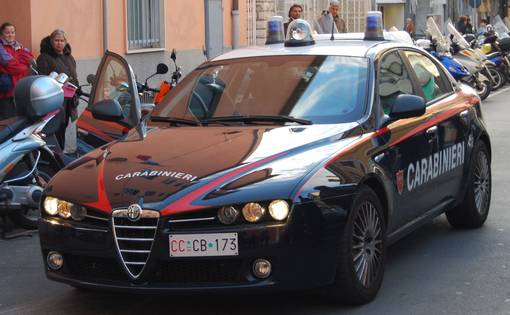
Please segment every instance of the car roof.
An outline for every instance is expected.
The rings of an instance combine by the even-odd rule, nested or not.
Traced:
[[[390,34],[391,32],[385,32],[385,39],[379,40],[364,40],[364,33],[358,33],[334,34],[334,40],[331,40],[331,34],[314,35],[315,45],[292,47],[287,47],[283,44],[276,44],[261,46],[255,46],[233,50],[216,57],[211,61],[218,61],[230,59],[271,56],[292,55],[333,55],[359,57],[367,57],[381,50],[393,47],[416,47],[401,39]]]

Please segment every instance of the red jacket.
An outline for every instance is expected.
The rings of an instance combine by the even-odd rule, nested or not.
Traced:
[[[2,39],[0,39],[0,73],[7,73],[12,77],[13,88],[9,91],[4,93],[0,93],[0,99],[14,96],[14,88],[19,80],[26,76],[28,71],[30,62],[34,57],[29,50],[16,43],[16,45],[11,45]]]

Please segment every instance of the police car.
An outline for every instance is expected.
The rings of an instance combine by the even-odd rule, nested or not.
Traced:
[[[365,34],[341,34],[313,36],[307,22],[298,19],[289,26],[288,39],[283,43],[280,24],[270,26],[267,46],[234,50],[203,64],[186,77],[150,115],[148,106],[139,103],[133,73],[123,58],[108,52],[100,65],[91,98],[94,117],[111,121],[133,120],[141,122],[127,139],[110,143],[88,154],[59,172],[46,187],[41,204],[40,237],[47,278],[81,288],[157,292],[261,291],[319,289],[339,301],[358,304],[372,300],[382,284],[387,246],[443,212],[454,228],[479,228],[487,218],[491,196],[491,146],[480,108],[480,100],[474,90],[453,80],[444,67],[425,51],[381,31],[379,14],[369,14]],[[130,92],[120,100],[110,95],[119,77]]]

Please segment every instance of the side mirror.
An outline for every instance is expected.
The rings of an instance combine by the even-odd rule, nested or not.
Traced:
[[[159,74],[166,74],[168,71],[169,70],[167,65],[163,63],[159,63],[157,66],[156,73]]]
[[[420,116],[424,114],[426,110],[426,102],[422,97],[413,95],[406,94],[398,95],[391,109],[389,116],[392,119],[400,119],[407,118],[416,117]]]
[[[94,118],[99,120],[116,122],[123,121],[124,117],[121,106],[117,100],[111,99],[107,99],[99,101],[91,106],[90,110]]]
[[[96,79],[96,76],[94,74],[90,74],[86,76],[87,83],[90,83],[88,84],[93,85]]]
[[[172,49],[171,55],[170,57],[175,63],[176,59],[176,50],[174,49]]]

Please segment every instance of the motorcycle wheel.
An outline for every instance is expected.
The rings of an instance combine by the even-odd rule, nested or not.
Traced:
[[[40,217],[40,208],[30,208],[28,207],[20,211],[16,211],[9,213],[9,217],[11,221],[17,225],[26,229],[37,229],[38,225],[38,221]],[[51,178],[56,174],[58,170],[54,170],[51,166],[42,164],[38,165],[39,178],[36,179],[38,183],[41,187],[45,187]]]
[[[500,88],[505,85],[506,81],[506,79],[505,77],[497,68],[493,67],[488,67],[488,70],[490,75],[493,79],[494,81],[494,85],[492,86],[492,90],[496,90]]]
[[[481,100],[485,100],[489,95],[492,89],[492,87],[490,81],[486,80],[487,81],[483,81],[476,83],[475,84],[475,88],[478,95],[481,99]]]

